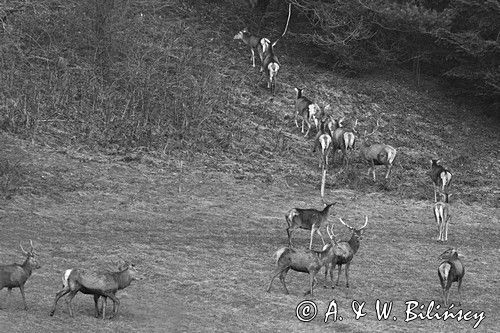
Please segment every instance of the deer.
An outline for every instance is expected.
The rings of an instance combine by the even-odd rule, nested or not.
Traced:
[[[453,282],[458,282],[459,307],[461,304],[461,286],[463,278],[465,274],[465,268],[459,257],[457,250],[453,248],[449,248],[438,257],[442,260],[438,268],[438,274],[442,290],[444,305],[448,307],[449,294],[449,290]]]
[[[261,42],[264,38],[260,38],[253,35],[249,32],[247,28],[244,28],[235,35],[233,39],[236,40],[242,40],[245,44],[249,46],[251,51],[252,57],[251,56],[252,65],[255,69],[255,50],[259,56],[262,65],[264,59],[264,55],[263,48]],[[261,72],[264,70],[261,64]]]
[[[325,168],[327,167],[328,163],[328,156],[332,146],[332,137],[330,129],[329,124],[332,120],[328,117],[323,117],[319,123],[318,131],[314,140],[314,144],[312,152],[315,153],[318,146],[318,144],[321,148],[321,160],[319,166]]]
[[[433,209],[436,222],[438,226],[439,235],[437,239],[439,241],[447,241],[448,225],[451,219],[449,203],[449,197],[451,197],[451,194],[444,193],[440,193],[443,201],[436,202]]]
[[[372,170],[373,177],[373,181],[376,182],[375,165],[386,165],[386,170],[385,179],[388,180],[392,169],[393,163],[397,153],[396,149],[389,145],[378,143],[369,145],[366,141],[367,137],[373,134],[378,126],[378,120],[376,126],[371,133],[367,134],[366,130],[362,139],[360,139],[361,143],[360,153],[361,157],[369,163],[368,176]]]
[[[288,226],[286,230],[287,230],[288,239],[290,248],[292,245],[291,240],[292,234],[296,229],[300,229],[311,230],[310,239],[310,244],[309,249],[312,250],[312,245],[314,233],[317,233],[321,238],[324,246],[326,244],[321,233],[320,228],[325,225],[327,225],[327,221],[330,208],[338,202],[333,202],[333,203],[325,205],[324,209],[320,211],[315,209],[308,209],[294,208],[287,212],[285,216],[286,221]]]
[[[274,53],[274,46],[277,41],[271,43],[268,38],[264,38],[260,40],[263,52],[263,57],[262,68],[265,72],[267,76],[268,84],[267,82],[267,87],[271,92],[275,96],[276,84],[276,79],[280,66],[279,61],[277,57]]]
[[[22,252],[26,257],[25,261],[20,265],[15,263],[7,265],[0,265],[0,290],[6,287],[10,295],[13,288],[19,288],[21,293],[24,305],[24,310],[27,311],[28,309],[25,297],[25,293],[24,288],[26,282],[31,275],[34,269],[38,269],[42,267],[41,266],[36,259],[36,253],[33,246],[32,240],[30,240],[30,251],[25,251],[21,243],[19,244]]]
[[[55,312],[58,300],[63,296],[69,293],[66,299],[70,316],[73,317],[73,311],[71,303],[73,298],[79,291],[85,294],[90,294],[94,296],[95,310],[95,318],[99,317],[98,299],[103,296],[102,318],[104,321],[105,317],[106,302],[108,297],[113,301],[113,313],[110,318],[112,318],[118,314],[120,302],[116,296],[116,292],[129,286],[133,280],[138,280],[142,279],[133,264],[126,262],[118,267],[118,271],[114,272],[90,272],[79,268],[67,269],[62,276],[63,285],[63,289],[56,293],[55,299],[49,315],[53,316]]]
[[[318,137],[318,141],[321,147],[321,158],[320,165],[318,165],[324,169],[328,168],[328,156],[332,146],[332,139],[330,135],[325,133],[326,134],[321,134],[319,138]]]
[[[299,127],[298,123],[298,119],[301,118],[302,122],[301,133],[304,133],[304,125],[307,124],[307,130],[303,137],[306,137],[308,136],[311,127],[311,123],[315,124],[316,128],[318,128],[320,115],[321,111],[318,105],[314,103],[308,98],[302,95],[303,89],[295,87],[296,94],[295,109],[295,124],[297,128]]]
[[[330,244],[325,245],[322,251],[316,251],[309,249],[302,248],[300,249],[295,249],[291,247],[284,247],[277,250],[275,254],[277,269],[271,280],[267,289],[268,293],[275,278],[279,275],[279,278],[283,285],[286,294],[289,294],[285,281],[286,275],[290,269],[300,272],[308,273],[310,278],[310,290],[303,295],[311,294],[309,295],[314,296],[313,291],[317,274],[323,266],[333,261],[335,256],[334,247],[336,246],[336,242],[333,236],[333,231],[331,234],[327,225],[327,232],[330,238]]]
[[[445,192],[450,184],[452,179],[452,175],[450,171],[446,169],[442,166],[438,164],[441,161],[437,159],[431,159],[431,169],[430,176],[434,184],[434,198],[437,203],[437,192]]]
[[[365,223],[361,228],[356,228],[352,227],[347,224],[339,217],[340,222],[352,231],[351,238],[347,241],[343,241],[339,242],[334,248],[335,255],[332,261],[326,265],[325,274],[325,284],[327,277],[328,271],[330,271],[330,278],[332,282],[332,288],[334,288],[333,281],[333,271],[336,265],[338,268],[338,276],[336,281],[335,286],[338,286],[341,273],[342,265],[345,265],[346,287],[349,288],[349,271],[350,265],[354,256],[357,252],[359,248],[360,244],[360,240],[362,240],[362,235],[368,223],[368,216],[366,216]]]
[[[342,123],[344,120],[344,118],[334,119],[329,124],[333,145],[332,151],[333,149],[332,157],[333,163],[335,159],[335,154],[337,150],[341,150],[342,154],[343,165],[348,166],[348,159],[347,150],[354,150],[355,138],[355,134],[350,130],[345,129]]]

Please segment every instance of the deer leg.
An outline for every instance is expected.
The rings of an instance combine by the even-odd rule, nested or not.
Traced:
[[[310,278],[310,291],[305,292],[304,296],[308,294],[310,294],[312,298],[314,296],[313,294],[313,290],[315,282],[315,276],[317,271],[313,271],[315,272],[309,272]]]
[[[340,263],[338,266],[338,275],[337,280],[335,285],[337,286],[339,285],[339,281],[341,273],[341,269],[342,265]]]
[[[311,250],[312,248],[313,236],[316,231],[317,231],[319,230],[315,229],[315,227],[313,227],[311,228],[310,241],[310,245],[309,249]]]
[[[449,217],[447,217],[445,224],[444,239],[446,241],[447,241],[448,225],[449,221]]]
[[[438,224],[439,222],[438,228],[439,226],[439,235],[437,239],[439,241],[441,241],[442,237],[442,222],[440,219],[439,221]]]
[[[275,275],[273,275],[273,276],[268,287],[266,291],[269,292],[271,288],[273,282],[275,278],[283,272],[283,270],[279,268],[278,269]]]
[[[103,321],[105,319],[107,303],[107,298],[106,296],[102,296],[103,300],[102,307],[102,317]]]
[[[442,292],[443,302],[445,301],[445,282],[440,273],[438,271],[438,275],[440,280],[440,284],[442,288]]]
[[[324,282],[324,288],[327,288],[327,277],[331,264],[327,263],[324,267],[325,267]]]
[[[54,315],[57,303],[60,298],[70,292],[70,288],[68,287],[63,289],[56,294],[52,309],[51,310],[49,314],[51,316],[53,316]]]
[[[255,66],[255,53],[252,47],[251,49],[252,57],[252,62],[254,68]]]
[[[330,272],[331,288],[333,289],[335,288],[333,276],[333,272],[336,264],[334,263],[333,262],[330,266]]]
[[[286,286],[285,281],[286,275],[290,267],[288,267],[281,271],[280,276],[279,278],[282,283],[285,290],[285,294],[289,294],[288,290]]]
[[[327,275],[329,271],[331,287],[333,289],[335,288],[333,276],[333,271],[335,267],[335,263],[333,262],[326,265],[325,266],[325,281],[324,286],[326,289]]]
[[[385,179],[388,179],[391,171],[391,166],[389,163],[386,167],[386,172]]]
[[[349,271],[350,263],[351,262],[347,263],[345,268],[346,282],[346,287],[349,288]]]
[[[318,131],[314,139],[314,144],[312,152],[316,152],[317,147],[319,144],[319,137],[321,136],[321,132],[319,131]]]
[[[67,303],[70,316],[73,317],[72,301],[72,300],[75,296],[78,291],[79,290],[71,290],[69,294],[66,299],[66,303]]]
[[[114,302],[113,304],[113,312],[118,311],[117,308],[115,311],[115,307],[116,305]],[[114,292],[113,294],[116,296],[116,295]]]
[[[305,121],[303,118],[302,121],[301,133],[304,133],[304,125]]]
[[[95,305],[95,317],[98,318],[99,316],[99,312],[98,301],[100,297],[99,295],[93,295],[93,297]]]
[[[24,305],[24,309],[27,311],[28,308],[26,303],[24,290],[24,286],[22,283],[19,287],[22,297]]]
[[[461,287],[462,281],[461,277],[458,281],[458,289],[459,301],[458,305],[461,306]]]
[[[328,164],[329,152],[331,150],[327,149],[325,153],[324,162],[325,164],[325,168],[328,168]]]
[[[113,303],[113,313],[110,317],[110,319],[116,316],[119,310],[120,301],[119,300],[113,293],[106,293],[106,296],[112,299]],[[104,318],[104,308],[103,310],[103,320]],[[106,298],[105,299],[106,301]]]
[[[449,280],[450,278],[448,275],[448,279],[445,290],[445,306],[448,306],[449,302],[450,289],[452,284],[453,283]]]
[[[305,132],[304,137],[307,137],[309,133],[311,126],[312,125],[308,122],[306,122],[308,128],[307,129],[306,134]]]

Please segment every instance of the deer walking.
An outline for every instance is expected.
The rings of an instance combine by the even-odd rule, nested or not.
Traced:
[[[335,255],[333,258],[332,262],[330,262],[325,270],[325,284],[326,280],[328,271],[330,271],[330,276],[332,283],[332,288],[334,288],[333,283],[333,271],[336,265],[338,268],[338,276],[335,285],[338,286],[341,273],[342,265],[345,265],[346,287],[349,288],[349,271],[350,265],[354,256],[357,252],[359,248],[360,244],[360,240],[362,240],[362,235],[367,225],[368,221],[368,217],[366,216],[365,224],[360,228],[355,228],[348,225],[339,217],[340,222],[352,231],[351,237],[348,241],[344,241],[338,242],[334,249]]]
[[[276,261],[277,267],[276,272],[273,276],[267,289],[268,293],[275,278],[279,275],[279,278],[283,285],[286,294],[289,293],[285,283],[286,275],[290,269],[300,272],[308,273],[310,278],[310,290],[304,294],[306,295],[310,293],[313,297],[313,289],[315,284],[316,276],[320,269],[328,263],[332,261],[335,255],[334,248],[336,244],[335,240],[327,227],[327,232],[330,238],[330,244],[325,245],[322,251],[316,251],[309,249],[296,249],[289,247],[283,247],[276,252]]]
[[[252,62],[252,66],[255,67],[255,54],[256,50],[259,57],[262,64],[264,59],[264,55],[263,48],[261,42],[264,39],[255,36],[250,33],[247,28],[240,31],[234,36],[233,40],[241,40],[250,47],[252,57],[251,58]],[[263,69],[262,65],[261,66],[261,72]]]
[[[328,117],[323,117],[320,121],[318,127],[318,131],[314,139],[314,144],[312,152],[315,153],[318,146],[322,147],[321,148],[321,160],[319,166],[325,168],[327,167],[328,163],[328,156],[330,151],[332,147],[332,135],[330,129],[330,125],[329,125],[332,120]]]
[[[318,129],[320,115],[321,111],[318,105],[314,103],[308,98],[302,95],[303,89],[295,87],[296,94],[295,109],[295,124],[297,128],[299,127],[298,123],[298,119],[302,119],[301,133],[304,133],[304,125],[307,124],[307,130],[303,137],[307,137],[309,133],[310,129],[313,122]]]
[[[348,157],[347,152],[354,149],[355,140],[355,136],[353,131],[345,129],[342,124],[344,118],[333,120],[330,124],[330,130],[332,134],[333,150],[332,157],[333,163],[335,159],[335,155],[337,150],[341,150],[342,154],[343,165],[348,166]]]
[[[19,288],[21,293],[24,305],[24,309],[27,310],[28,309],[25,297],[24,287],[26,282],[31,275],[33,270],[41,267],[35,258],[36,254],[33,245],[32,241],[30,240],[30,251],[25,251],[20,243],[21,250],[26,257],[25,261],[20,265],[18,264],[0,265],[0,290],[6,287],[11,295],[12,288]]]
[[[103,296],[102,320],[105,318],[106,301],[108,297],[112,299],[113,303],[113,313],[111,319],[118,313],[120,302],[116,296],[116,292],[129,286],[133,280],[143,279],[138,273],[133,264],[125,263],[119,267],[118,272],[107,272],[103,273],[89,272],[78,268],[66,270],[62,277],[63,281],[63,289],[57,293],[51,310],[49,314],[53,316],[55,312],[58,300],[63,296],[69,293],[66,299],[70,316],[73,317],[72,300],[79,291],[85,294],[89,294],[94,295],[95,311],[95,317],[99,317],[98,299]]]
[[[434,192],[435,202],[437,202],[437,192],[445,192],[450,185],[452,179],[452,175],[450,171],[446,169],[442,166],[438,164],[440,161],[436,159],[431,159],[431,169],[430,176],[434,184]]]
[[[389,145],[378,143],[369,145],[366,140],[369,136],[373,134],[378,126],[378,120],[377,124],[372,132],[368,134],[365,130],[364,135],[361,140],[361,144],[360,153],[361,157],[369,163],[368,175],[372,172],[373,176],[373,180],[376,181],[375,166],[380,165],[386,165],[386,170],[385,179],[387,180],[389,177],[392,169],[393,163],[397,153],[396,149]]]
[[[434,203],[434,214],[437,225],[438,225],[439,235],[437,239],[439,241],[447,241],[448,227],[449,223],[451,219],[449,204],[449,198],[452,194],[441,193],[442,201]]]
[[[288,239],[290,248],[292,246],[291,242],[292,234],[295,230],[299,228],[307,230],[311,230],[310,239],[310,244],[309,249],[312,249],[312,245],[314,233],[317,233],[321,238],[324,246],[325,242],[321,233],[320,228],[327,225],[327,220],[330,208],[337,203],[335,202],[324,206],[326,207],[321,211],[314,209],[308,209],[294,208],[289,211],[285,216],[286,221],[288,226],[286,230],[287,230]]]
[[[260,42],[262,46],[263,52],[263,67],[262,67],[266,74],[268,83],[267,84],[268,89],[270,89],[271,93],[275,96],[276,84],[276,80],[280,66],[279,61],[277,57],[274,52],[274,46],[277,41],[271,44],[271,43],[267,38],[263,38]]]
[[[463,278],[465,274],[465,268],[460,259],[457,251],[453,248],[449,248],[438,257],[442,260],[438,268],[438,275],[441,283],[444,305],[448,307],[449,294],[449,290],[453,282],[458,282],[459,307],[461,304],[461,286]]]

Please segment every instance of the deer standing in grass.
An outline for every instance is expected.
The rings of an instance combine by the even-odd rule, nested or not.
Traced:
[[[367,225],[368,221],[368,217],[366,216],[365,224],[360,228],[355,228],[348,225],[339,217],[340,222],[352,231],[351,237],[348,241],[344,241],[338,242],[334,249],[335,255],[330,263],[326,266],[325,273],[325,284],[327,276],[329,270],[330,272],[330,277],[332,281],[332,288],[334,288],[333,283],[333,271],[336,265],[338,268],[338,276],[335,285],[338,286],[341,273],[342,265],[345,265],[346,287],[349,288],[349,270],[351,262],[354,256],[357,252],[359,248],[360,244],[360,240],[362,240],[362,235]]]
[[[372,135],[375,131],[378,126],[378,120],[377,124],[374,130],[369,134],[365,131],[363,138],[360,140],[361,144],[360,153],[361,157],[369,163],[368,175],[372,172],[373,176],[373,180],[376,181],[375,166],[380,165],[386,165],[386,170],[385,179],[387,180],[389,178],[393,165],[394,160],[397,152],[396,149],[389,145],[377,143],[369,145],[366,140],[368,136]]]
[[[445,193],[441,193],[442,201],[434,203],[434,214],[437,225],[438,225],[439,235],[437,239],[439,241],[447,241],[448,226],[451,219],[449,201],[450,194]]]
[[[316,251],[309,249],[296,249],[289,247],[283,247],[276,252],[276,259],[277,269],[271,280],[267,290],[269,292],[275,278],[279,275],[279,278],[283,285],[286,294],[289,293],[285,283],[286,275],[290,269],[300,272],[308,273],[310,278],[310,290],[304,294],[306,295],[310,293],[313,297],[313,290],[317,274],[322,267],[334,260],[333,258],[335,255],[334,248],[336,244],[333,234],[329,230],[327,225],[327,232],[330,238],[330,243],[324,246],[322,251]]]
[[[101,273],[89,272],[82,269],[70,269],[66,270],[62,277],[63,283],[63,289],[56,294],[53,306],[50,312],[50,316],[53,316],[55,311],[58,300],[63,296],[69,293],[66,299],[70,316],[73,317],[73,311],[71,303],[73,298],[79,291],[85,294],[89,294],[94,295],[95,311],[95,317],[99,317],[98,299],[103,296],[102,318],[105,319],[106,301],[108,297],[112,299],[113,303],[113,313],[111,319],[118,313],[120,302],[116,296],[116,292],[129,286],[132,281],[142,279],[139,275],[133,264],[125,263],[119,267],[118,272],[107,272]]]
[[[276,80],[280,66],[279,61],[277,57],[274,52],[274,46],[277,41],[271,43],[267,38],[263,38],[260,42],[262,46],[263,52],[263,68],[266,74],[268,83],[267,84],[268,89],[270,89],[271,93],[275,96],[276,84]]]
[[[309,249],[312,249],[312,245],[314,233],[317,233],[321,238],[324,246],[325,242],[321,233],[320,228],[327,225],[328,214],[331,207],[337,203],[335,202],[324,206],[326,207],[321,211],[314,209],[309,209],[293,208],[286,214],[285,218],[288,226],[286,230],[287,230],[288,239],[290,248],[292,246],[291,241],[293,231],[299,228],[307,230],[311,230],[310,239],[310,244]]]
[[[249,32],[247,28],[245,28],[240,31],[234,36],[233,40],[242,40],[245,44],[249,46],[251,51],[252,57],[251,56],[252,62],[252,66],[255,67],[255,54],[256,50],[262,64],[264,60],[264,55],[263,48],[261,42],[264,38],[260,38],[253,35]],[[263,68],[261,64],[261,71],[263,71]]]
[[[450,184],[452,179],[452,175],[450,171],[446,169],[442,166],[438,164],[440,161],[436,159],[431,159],[431,171],[430,176],[434,184],[434,190],[435,202],[437,202],[437,192],[445,192]]]
[[[315,125],[318,129],[320,115],[321,111],[318,105],[314,103],[308,98],[302,95],[303,89],[298,88],[294,88],[296,92],[295,111],[295,124],[297,128],[299,127],[298,123],[298,119],[302,119],[301,133],[304,133],[304,125],[307,124],[307,130],[304,136],[306,138],[309,132],[313,122]]]
[[[458,282],[459,307],[461,304],[461,286],[463,278],[465,274],[465,268],[460,259],[457,251],[453,248],[449,248],[449,249],[442,253],[439,258],[442,260],[438,268],[438,275],[441,283],[444,305],[448,307],[449,294],[449,290],[453,282]]]
[[[318,144],[321,148],[321,160],[319,166],[325,168],[327,167],[328,163],[328,156],[332,146],[332,137],[329,124],[332,120],[330,117],[324,117],[319,121],[318,131],[316,135],[314,140],[314,144],[312,152],[315,153],[318,146]]]
[[[11,294],[12,288],[19,288],[21,293],[24,305],[24,309],[27,310],[27,305],[25,297],[24,286],[26,282],[31,275],[33,270],[41,267],[37,261],[35,257],[36,253],[35,253],[32,241],[30,240],[30,251],[25,251],[20,243],[21,250],[26,257],[25,261],[20,265],[18,264],[0,265],[0,290],[6,287],[9,291],[9,295]]]
[[[330,124],[330,129],[332,137],[333,146],[332,161],[333,163],[335,160],[335,155],[337,150],[341,150],[342,154],[343,165],[348,166],[348,150],[353,150],[355,142],[355,136],[353,131],[345,129],[342,123],[344,119],[341,118],[333,120]]]

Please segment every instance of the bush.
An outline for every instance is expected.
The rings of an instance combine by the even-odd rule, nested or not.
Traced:
[[[292,33],[304,44],[313,43],[331,57],[338,67],[354,68],[366,71],[388,64],[406,64],[414,67],[417,75],[422,71],[432,75],[440,75],[448,79],[457,94],[476,97],[492,105],[500,103],[500,34],[500,2],[496,0],[421,1],[405,0],[394,1],[390,0],[343,1],[337,0],[319,1],[301,0],[291,0],[295,9],[303,13],[298,19],[299,32]]]
[[[4,5],[0,9],[9,14],[4,21],[5,30],[1,36],[0,59],[1,73],[0,88],[3,108],[2,128],[28,138],[49,142],[53,140],[66,144],[77,142],[100,147],[127,147],[170,148],[184,142],[210,144],[218,126],[215,111],[228,96],[222,88],[212,60],[205,51],[204,40],[195,40],[179,17],[192,14],[195,9],[178,0],[163,1],[155,0],[136,2],[121,0],[109,1],[87,0],[83,1],[39,1],[29,4],[19,1]]]

